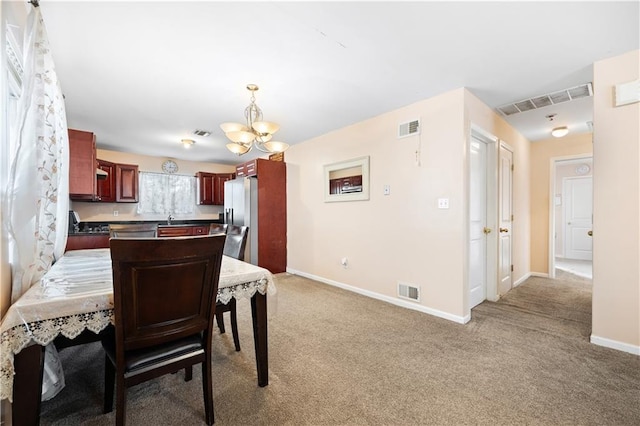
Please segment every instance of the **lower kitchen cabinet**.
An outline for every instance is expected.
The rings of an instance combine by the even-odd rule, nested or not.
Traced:
[[[207,235],[209,232],[209,225],[184,226],[168,225],[166,226],[158,226],[158,237],[171,237],[188,236]]]

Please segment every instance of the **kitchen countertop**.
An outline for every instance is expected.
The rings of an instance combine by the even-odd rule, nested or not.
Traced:
[[[67,235],[72,236],[101,235],[109,235],[109,224],[133,224],[156,223],[162,227],[194,226],[201,225],[207,225],[211,223],[222,223],[222,221],[218,219],[192,219],[188,220],[172,220],[170,224],[165,220],[131,221],[92,222],[80,222],[78,231],[71,232]]]

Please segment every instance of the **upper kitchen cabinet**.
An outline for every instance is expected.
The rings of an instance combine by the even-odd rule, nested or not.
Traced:
[[[96,159],[96,136],[91,132],[69,129],[69,155],[70,159],[69,172],[69,187],[70,199],[76,201],[121,202],[138,202],[138,166],[134,165],[113,163],[108,161]]]
[[[138,185],[138,165],[120,164],[115,164],[116,176],[116,202],[122,203],[125,202],[137,203],[139,194]]]
[[[257,173],[257,160],[252,160],[245,163],[236,166],[236,173],[237,177],[246,177],[255,176]]]
[[[106,202],[116,202],[116,164],[108,161],[98,159],[98,168],[106,173],[106,177],[97,180],[97,201]]]
[[[69,155],[70,159],[69,176],[69,191],[71,200],[78,200],[93,201],[96,196],[97,187],[96,176],[96,148],[95,135],[91,132],[69,129]]]
[[[232,173],[218,173],[198,172],[196,175],[198,188],[197,189],[198,200],[197,201],[199,205],[224,205],[224,182],[232,179],[236,176]]]

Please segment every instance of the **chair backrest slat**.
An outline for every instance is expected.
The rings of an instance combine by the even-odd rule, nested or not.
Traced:
[[[221,235],[208,236],[140,239],[115,238],[110,240],[113,274],[114,296],[114,311],[116,319],[116,339],[124,342],[124,351],[155,345],[201,332],[211,327],[217,291],[225,237]]]

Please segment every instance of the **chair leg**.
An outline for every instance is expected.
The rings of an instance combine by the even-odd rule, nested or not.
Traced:
[[[112,411],[113,407],[113,401],[115,381],[115,369],[108,356],[105,355],[105,387],[104,402],[103,413],[108,413]]]
[[[126,417],[126,397],[125,399],[126,387],[124,377],[124,373],[116,378],[116,426],[124,426]]]
[[[232,333],[235,347],[236,351],[240,351],[240,345],[238,332],[237,321],[236,299],[234,297],[229,303],[230,312],[231,320]]]
[[[191,365],[185,368],[185,382],[192,380],[193,372],[193,368]]]
[[[221,334],[223,334],[225,333],[225,329],[223,316],[223,312],[221,310],[220,312],[216,312],[216,319],[217,325],[219,329]]]
[[[205,415],[206,423],[210,426],[214,424],[213,390],[212,387],[212,375],[211,364],[212,362],[211,357],[206,357],[207,359],[202,364],[202,374],[203,392],[205,411]]]

